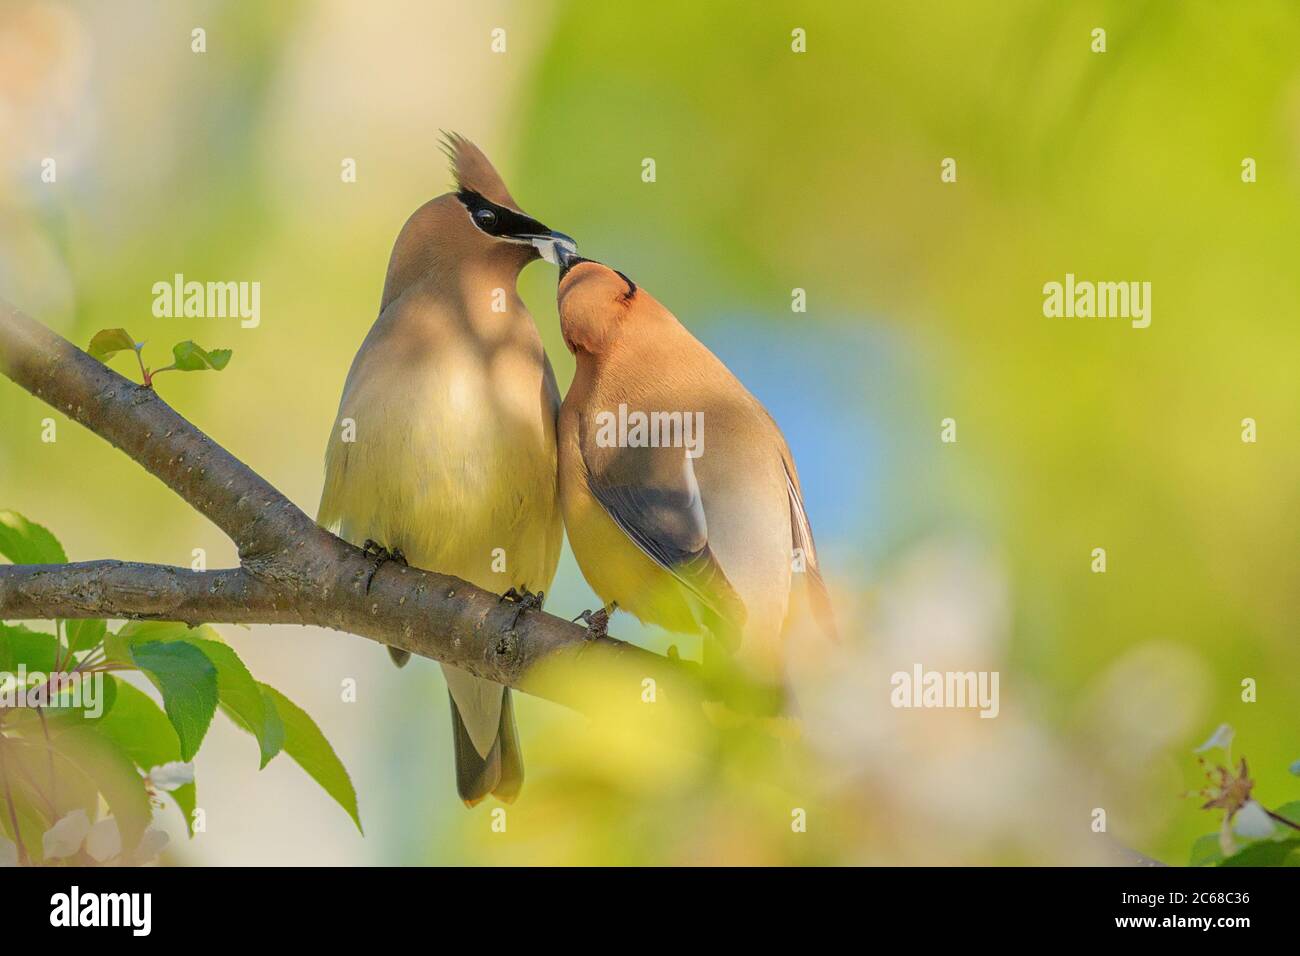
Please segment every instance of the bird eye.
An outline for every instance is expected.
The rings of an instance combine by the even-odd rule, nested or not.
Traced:
[[[486,231],[491,229],[496,225],[498,217],[494,210],[484,208],[475,211],[473,215],[474,220],[478,227]]]

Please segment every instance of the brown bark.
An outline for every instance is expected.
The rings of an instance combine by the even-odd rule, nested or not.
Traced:
[[[542,663],[623,664],[608,691],[624,702],[639,701],[643,678],[654,678],[660,695],[681,701],[696,696],[695,675],[678,663],[608,636],[591,639],[583,627],[540,611],[527,611],[512,628],[516,608],[500,597],[454,577],[389,562],[380,566],[367,591],[374,559],[320,527],[275,488],[167,405],[154,389],[135,384],[12,307],[0,301],[0,373],[119,448],[224,531],[239,548],[239,568],[199,572],[177,567],[107,560],[62,565],[0,566],[0,620],[105,618],[174,620],[188,623],[311,624],[348,632],[468,670],[475,675],[573,706],[588,704],[567,692],[564,680],[534,680],[536,664]]]

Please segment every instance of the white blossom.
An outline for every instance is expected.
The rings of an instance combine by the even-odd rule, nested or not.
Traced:
[[[167,792],[173,791],[194,781],[194,767],[192,763],[170,762],[163,765],[153,767],[148,774],[149,779],[154,789]]]
[[[1195,753],[1201,753],[1216,748],[1221,748],[1226,752],[1230,750],[1234,735],[1233,727],[1226,723],[1222,723],[1202,745],[1195,749]]]
[[[115,819],[111,817],[105,817],[92,827],[86,839],[86,849],[90,856],[98,862],[103,863],[121,854],[121,838]]]
[[[1249,839],[1260,839],[1271,837],[1275,831],[1275,825],[1261,805],[1256,800],[1250,800],[1241,807],[1234,817],[1234,829],[1239,836]]]
[[[91,825],[85,809],[78,809],[69,813],[56,822],[43,836],[42,842],[45,859],[56,859],[68,857],[77,853],[90,831]]]

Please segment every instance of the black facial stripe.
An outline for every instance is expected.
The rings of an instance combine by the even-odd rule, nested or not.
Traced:
[[[625,297],[630,298],[636,295],[637,287],[635,283],[624,273],[618,270],[614,270],[625,282],[628,287],[628,291]]]
[[[458,198],[466,207],[472,220],[479,229],[491,235],[503,238],[521,238],[536,235],[546,235],[551,231],[540,222],[519,212],[494,203],[473,190],[463,189],[458,192]],[[496,222],[486,229],[475,216],[476,212],[483,209],[491,209],[496,215]]]
[[[562,280],[567,273],[574,267],[582,263],[597,261],[576,255],[572,255],[566,258],[561,265],[558,278]],[[627,292],[623,295],[626,300],[634,297],[638,290],[637,284],[621,271],[612,269],[627,285]],[[599,266],[604,264],[596,262]]]
[[[573,255],[564,259],[560,267],[558,278],[562,279],[572,268],[581,263],[594,261],[577,255]]]

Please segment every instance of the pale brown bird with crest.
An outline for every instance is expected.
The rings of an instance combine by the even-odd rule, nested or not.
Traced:
[[[453,134],[445,140],[458,188],[421,205],[407,220],[392,249],[378,316],[351,365],[327,449],[324,486],[317,521],[376,554],[376,567],[394,557],[433,571],[454,575],[493,592],[522,596],[520,609],[536,606],[554,576],[563,536],[556,488],[558,388],[536,327],[515,286],[522,268],[540,256],[556,263],[559,250],[573,252],[573,241],[523,212],[483,153],[467,140]],[[519,794],[524,772],[509,689],[444,664],[451,702],[457,790],[469,807],[491,793],[508,803]],[[399,667],[410,654],[390,648]]]
[[[705,347],[660,302],[621,273],[565,250],[562,254],[558,304],[564,341],[576,358],[576,373],[560,411],[559,494],[570,543],[584,576],[607,607],[595,615],[598,630],[614,606],[670,631],[704,635],[707,662],[712,641],[727,661],[738,661],[756,683],[784,692],[784,642],[792,588],[802,578],[814,617],[832,637],[835,626],[792,454],[776,422],[716,356]]]

